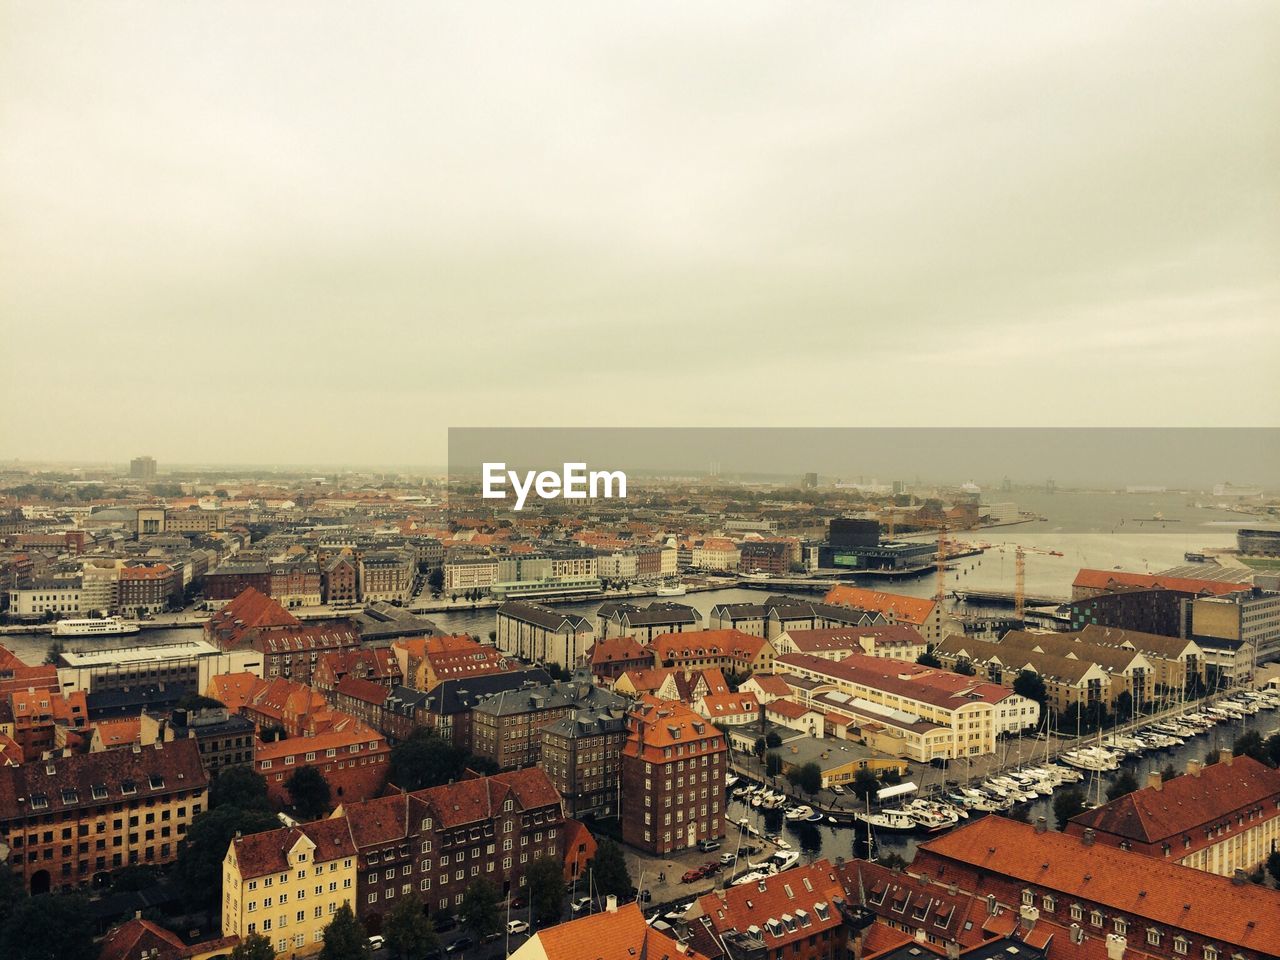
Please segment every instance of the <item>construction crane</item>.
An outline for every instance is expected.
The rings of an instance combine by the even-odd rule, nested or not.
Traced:
[[[946,525],[939,528],[939,535],[937,545],[937,583],[935,597],[935,601],[941,605],[945,595],[947,547],[948,543]]]
[[[1019,622],[1023,621],[1025,606],[1025,553],[1023,547],[1019,545],[1016,550],[1015,557],[1014,615]]]

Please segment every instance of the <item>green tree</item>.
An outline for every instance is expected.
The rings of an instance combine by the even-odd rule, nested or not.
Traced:
[[[765,758],[765,767],[766,773],[770,776],[776,776],[782,770],[782,759],[780,755],[771,751]]]
[[[286,781],[285,785],[299,819],[306,821],[320,818],[329,811],[331,800],[331,787],[316,767],[304,766],[297,769]]]
[[[1280,767],[1280,731],[1268,737],[1264,742],[1264,745],[1267,761],[1272,767]]]
[[[540,924],[559,921],[563,910],[565,889],[561,866],[551,857],[544,857],[533,862],[524,873],[526,888],[530,892],[532,913],[535,923]]]
[[[956,673],[967,676],[972,676],[976,675],[976,669],[972,662],[966,658],[960,658],[957,662],[955,668]]]
[[[465,927],[480,939],[497,932],[501,929],[501,919],[497,890],[488,882],[482,878],[472,882],[465,892],[459,913],[459,917]]]
[[[1138,789],[1138,782],[1131,772],[1124,769],[1108,788],[1107,795],[1108,802],[1131,793]]]
[[[903,857],[895,851],[891,851],[879,858],[879,863],[887,868],[900,871],[906,867],[907,863]]]
[[[874,772],[867,768],[859,768],[856,772],[852,784],[852,790],[858,798],[865,799],[880,787],[880,783]]]
[[[26,897],[27,893],[26,887],[22,877],[16,874],[4,863],[0,863],[0,947],[3,943],[3,932],[14,912]],[[0,950],[0,956],[4,951]]]
[[[821,790],[823,777],[821,768],[817,763],[809,762],[801,766],[799,770],[798,785],[805,793],[811,796]]]
[[[230,960],[275,960],[275,951],[271,942],[264,934],[254,932],[250,934],[239,942],[230,954]]]
[[[599,842],[596,854],[591,863],[592,884],[601,896],[615,895],[621,902],[629,899],[635,889],[622,848],[616,842],[604,837]]]
[[[270,806],[265,778],[247,765],[224,767],[217,773],[210,786],[210,808],[215,809],[226,806],[248,809],[268,810]]]
[[[1034,671],[1023,669],[1014,680],[1013,689],[1015,693],[1032,700],[1042,705],[1047,701],[1047,691],[1043,678]]]
[[[159,876],[156,868],[150,865],[138,864],[123,867],[111,874],[111,887],[113,891],[120,892],[139,891],[148,889],[158,882]]]
[[[763,758],[764,755],[767,748],[767,743],[765,737],[757,737],[753,746],[753,752],[757,758]]]
[[[389,767],[389,779],[395,786],[412,791],[440,785],[459,778],[465,768],[467,754],[428,729],[419,727],[409,737],[392,748]]]
[[[1175,778],[1178,774],[1174,766],[1171,763],[1166,765],[1161,771],[1161,776],[1162,782],[1167,782]]]
[[[1133,696],[1128,690],[1124,690],[1114,699],[1113,712],[1117,720],[1121,722],[1127,721],[1133,714]]]
[[[444,587],[444,580],[445,578],[442,566],[431,569],[427,576],[427,582],[432,592],[435,594],[441,593]]]
[[[766,737],[766,746],[771,749],[772,749],[782,746],[782,741],[781,736],[775,731],[770,731]]]
[[[1261,733],[1255,730],[1250,730],[1243,733],[1234,740],[1232,751],[1234,756],[1248,756],[1264,764],[1269,760]]]
[[[937,656],[933,653],[934,647],[931,643],[924,653],[920,654],[916,659],[917,664],[933,668],[941,668],[941,662]]]
[[[1053,800],[1053,808],[1059,831],[1065,828],[1067,822],[1072,818],[1085,810],[1085,797],[1081,790],[1073,787],[1057,793]]]
[[[1220,750],[1215,747],[1211,747],[1206,753],[1203,760],[1204,766],[1210,766],[1219,762],[1220,758]]]
[[[382,931],[390,952],[401,960],[414,960],[424,957],[438,946],[438,937],[418,897],[408,896],[401,898],[383,920]]]
[[[1266,870],[1276,885],[1280,887],[1280,851],[1273,850],[1269,855],[1266,861]]]
[[[885,767],[880,774],[880,779],[887,785],[895,785],[901,783],[901,775],[897,767]]]
[[[365,929],[352,911],[350,906],[344,902],[338,909],[323,933],[323,945],[320,955],[321,960],[361,960],[368,955],[368,943]]]
[[[93,957],[98,954],[93,944],[93,924],[87,900],[79,895],[58,894],[25,898],[17,903],[0,938],[0,955],[7,960],[67,960]]]
[[[49,644],[43,661],[44,665],[59,665],[61,656],[65,652],[65,648],[62,642],[58,640],[54,640]]]
[[[222,876],[222,864],[231,841],[237,834],[248,835],[274,829],[280,826],[279,820],[266,811],[226,806],[200,814],[193,820],[184,839],[179,845],[177,853],[176,874],[190,902],[194,904],[204,905],[217,900],[220,895]]]

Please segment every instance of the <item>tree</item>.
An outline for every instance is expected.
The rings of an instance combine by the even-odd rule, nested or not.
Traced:
[[[1117,720],[1122,722],[1128,720],[1133,714],[1133,696],[1128,690],[1124,690],[1114,699],[1113,712]]]
[[[440,594],[444,587],[444,572],[442,567],[435,567],[427,574],[427,583],[434,594]]]
[[[596,854],[591,863],[592,883],[601,896],[612,895],[618,897],[620,901],[629,899],[635,889],[623,851],[618,844],[607,838],[602,838],[599,842]]]
[[[1248,730],[1235,739],[1232,750],[1234,756],[1246,755],[1262,763],[1267,763],[1268,757],[1262,736],[1257,730]]]
[[[61,960],[65,958],[88,958],[98,955],[93,943],[93,924],[87,900],[79,895],[58,894],[25,898],[16,905],[0,938],[0,955],[7,960]]]
[[[1162,782],[1167,782],[1175,778],[1178,774],[1174,766],[1171,763],[1166,765],[1161,771],[1161,776]]]
[[[1211,747],[1205,754],[1203,762],[1206,767],[1218,763],[1220,759],[1220,750],[1215,747]]]
[[[275,960],[275,951],[271,942],[264,934],[254,932],[250,934],[236,945],[230,955],[230,960]]]
[[[286,781],[285,785],[299,818],[303,821],[317,819],[327,813],[330,807],[331,799],[330,785],[316,767],[304,766],[297,769]]]
[[[0,947],[3,947],[3,932],[13,914],[27,896],[26,887],[21,876],[17,875],[5,864],[0,864]]]
[[[895,785],[901,783],[901,775],[897,767],[885,767],[880,774],[880,779],[887,785]]]
[[[248,809],[268,810],[270,806],[265,778],[248,766],[232,766],[221,768],[210,785],[210,809],[226,806]]]
[[[389,767],[389,781],[402,789],[413,791],[440,785],[459,778],[465,768],[466,754],[427,728],[415,728],[409,737],[392,748]]]
[[[770,731],[766,737],[766,746],[771,749],[772,749],[782,746],[782,740],[780,735],[775,731]]]
[[[780,755],[776,753],[770,752],[765,756],[765,767],[766,773],[770,776],[776,776],[782,770],[782,759]]]
[[[1065,828],[1067,823],[1071,818],[1085,811],[1085,797],[1081,790],[1073,787],[1057,793],[1053,800],[1053,808],[1059,831]]]
[[[891,851],[879,858],[880,864],[890,869],[899,871],[905,868],[907,864],[906,860],[899,854],[895,851]]]
[[[920,665],[933,668],[941,668],[941,662],[937,656],[933,652],[934,646],[930,644],[926,651],[918,656],[916,662]]]
[[[276,818],[264,810],[242,809],[232,806],[226,806],[200,814],[193,820],[184,839],[178,847],[176,873],[191,903],[204,905],[220,897],[222,877],[222,864],[231,841],[237,834],[248,835],[277,828],[281,825]]]
[[[1047,691],[1043,678],[1034,671],[1023,669],[1014,680],[1013,688],[1014,692],[1043,705],[1047,698]]]
[[[157,869],[153,866],[145,864],[137,864],[123,867],[112,874],[110,882],[113,891],[120,892],[142,891],[154,886],[159,880]]]
[[[465,892],[459,913],[459,919],[479,940],[501,929],[501,920],[497,890],[488,882],[482,878],[472,882]]]
[[[853,793],[861,799],[866,799],[871,793],[879,788],[880,784],[874,772],[867,768],[861,768],[856,771],[852,786]]]
[[[763,737],[757,737],[753,746],[753,752],[757,758],[763,758],[764,755],[767,748],[767,740]]]
[[[1107,795],[1108,802],[1131,793],[1138,789],[1138,782],[1131,772],[1124,769],[1108,788]]]
[[[1267,761],[1272,767],[1280,767],[1280,732],[1270,735],[1264,742],[1264,745]]]
[[[1280,851],[1273,850],[1269,855],[1266,861],[1266,871],[1271,877],[1274,883],[1280,886]]]
[[[530,894],[532,914],[537,925],[558,921],[563,910],[565,889],[562,868],[553,857],[544,857],[533,862],[524,874],[526,886]]]
[[[823,774],[821,768],[817,763],[809,762],[801,766],[799,770],[798,785],[807,794],[811,796],[822,789]]]
[[[418,897],[408,896],[401,898],[383,920],[382,931],[390,951],[401,960],[416,960],[427,955],[438,946],[438,939],[433,925],[427,916]]]
[[[955,673],[967,676],[972,676],[976,675],[976,668],[970,660],[966,658],[962,658],[957,661],[955,668]]]
[[[43,663],[46,665],[59,665],[61,656],[65,652],[65,648],[61,641],[55,640],[48,645]]]
[[[335,913],[323,933],[323,947],[320,954],[321,960],[359,960],[367,956],[367,937],[365,929],[352,911],[350,905],[344,902]]]

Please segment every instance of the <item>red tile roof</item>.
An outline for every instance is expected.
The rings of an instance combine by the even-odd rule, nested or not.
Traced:
[[[730,931],[745,932],[753,926],[761,930],[765,952],[784,949],[794,943],[802,943],[811,937],[841,927],[842,917],[834,902],[845,897],[843,886],[830,861],[820,859],[807,866],[800,866],[752,884],[737,885],[702,896],[685,920],[694,925],[704,918],[721,938]]]
[[[656,762],[665,762],[661,751],[677,744],[702,743],[709,752],[725,751],[726,747],[724,735],[707,720],[677,701],[660,700],[651,696],[645,696],[630,713],[628,719],[630,733],[623,749],[623,755],[633,757],[642,756]]]
[[[895,620],[919,626],[925,623],[934,612],[935,602],[931,600],[892,594],[854,586],[836,585],[826,594],[825,603],[880,613]]]
[[[652,653],[630,635],[596,640],[590,651],[590,662],[592,666],[598,666],[602,664],[615,661],[652,660]]]
[[[1236,592],[1247,591],[1251,588],[1249,584],[1191,578],[1171,577],[1160,575],[1081,568],[1073,582],[1073,587],[1105,590],[1117,587],[1139,587],[1147,589],[1157,588],[1218,596]]]
[[[1055,891],[1125,913],[1139,919],[1208,938],[1235,947],[1270,952],[1280,943],[1280,892],[1252,884],[1235,884],[1231,879],[1097,843],[1086,845],[1078,838],[1051,831],[1037,833],[1034,827],[993,814],[920,845],[913,869],[935,876],[951,862],[1027,884],[1034,889]]]
[[[631,903],[617,908],[616,912],[604,911],[569,921],[537,932],[534,936],[547,960],[703,960],[702,955],[691,949],[681,951],[676,941],[647,925],[638,905]]]
[[[912,663],[854,653],[838,662],[811,655],[795,653],[781,656],[774,663],[781,669],[792,667],[815,672],[823,676],[873,688],[947,709],[956,709],[979,700],[990,703],[998,703],[1015,695],[1012,690],[979,678],[965,676]]]
[[[321,863],[348,856],[354,856],[356,852],[347,820],[341,816],[293,827],[287,827],[236,838],[231,842],[242,879],[289,871],[287,854],[304,836],[316,845],[311,861]]]
[[[178,936],[148,920],[134,918],[110,931],[103,943],[97,960],[176,960],[187,955],[186,946]]]
[[[663,634],[653,638],[650,645],[658,661],[690,659],[713,657],[727,657],[746,662],[753,661],[767,641],[763,637],[752,636],[735,629],[722,629]]]

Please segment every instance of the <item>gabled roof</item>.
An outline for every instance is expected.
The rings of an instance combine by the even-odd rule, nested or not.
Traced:
[[[1185,774],[1162,783],[1158,789],[1149,785],[1072,818],[1072,833],[1088,828],[1145,844],[1157,844],[1169,840],[1176,854],[1183,849],[1182,838],[1189,835],[1193,842],[1198,841],[1205,827],[1217,825],[1235,811],[1256,806],[1264,806],[1264,814],[1274,814],[1276,801],[1280,801],[1280,773],[1246,755],[1227,759],[1202,768],[1198,774]]]
[[[103,943],[98,960],[176,960],[188,954],[186,946],[177,935],[148,920],[135,917],[110,931]]]
[[[652,653],[630,635],[597,639],[589,651],[589,661],[594,668],[610,662],[642,660],[652,661]]]
[[[729,657],[737,660],[748,661],[754,660],[768,641],[758,636],[752,636],[735,629],[720,629],[664,634],[654,637],[650,645],[658,661],[688,659],[704,657]]]
[[[919,626],[925,623],[934,612],[935,602],[931,600],[892,594],[844,584],[833,586],[824,599],[826,603],[868,611],[878,612],[887,616],[892,615],[895,620]]]
[[[844,886],[828,859],[821,859],[807,866],[799,866],[750,884],[736,885],[701,896],[686,919],[693,925],[705,918],[720,938],[739,939],[748,948],[761,946],[770,954],[840,927],[844,919],[834,902],[845,898]]]
[[[1112,571],[1081,568],[1073,582],[1073,587],[1104,590],[1122,587],[1160,588],[1214,596],[1221,596],[1235,592],[1248,591],[1252,588],[1249,583],[1234,583],[1221,581],[1119,571]]]
[[[287,855],[304,837],[316,846],[311,861],[321,863],[356,854],[346,817],[337,817],[292,827],[287,827],[234,838],[231,844],[242,879],[285,872],[290,869]]]
[[[234,624],[239,630],[258,629],[267,627],[296,626],[302,623],[277,601],[251,587],[244,590],[210,617],[209,623],[211,628]]]
[[[935,876],[950,863],[1011,878],[1037,889],[1047,889],[1108,907],[1172,930],[1185,930],[1228,945],[1270,953],[1280,941],[1280,892],[1253,884],[1235,884],[1232,879],[1097,843],[1086,845],[1081,839],[1052,831],[1036,832],[1035,827],[992,814],[921,844],[912,869]]]
[[[705,960],[694,949],[681,949],[679,944],[666,934],[647,925],[638,904],[633,902],[619,907],[613,912],[605,910],[538,931],[512,956],[539,956],[545,960]]]

